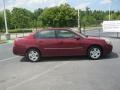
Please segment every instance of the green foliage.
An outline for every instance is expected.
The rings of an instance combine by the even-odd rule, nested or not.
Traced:
[[[38,8],[40,9],[35,10],[33,14],[33,20],[32,18],[33,22],[33,27],[41,27],[42,26],[42,22],[38,20],[38,17],[42,14],[43,10],[44,9]]]
[[[32,21],[33,13],[28,10],[20,8],[14,8],[12,11],[12,19],[11,17],[12,24],[14,27],[15,28],[27,28],[32,26]]]
[[[42,21],[42,25],[44,26],[53,27],[72,27],[76,25],[77,17],[77,15],[76,10],[69,5],[67,4],[63,5],[60,5],[58,8],[58,6],[50,8],[45,8],[43,12],[39,17],[39,21]]]
[[[3,12],[0,12],[0,29],[1,31],[4,27],[4,23]]]
[[[14,7],[12,11],[6,10],[7,20],[8,25],[8,29],[26,28],[30,28],[45,27],[73,27],[77,26],[77,14],[78,14],[76,9],[67,4],[62,4],[62,5],[49,8],[40,9],[42,8],[40,8],[32,12],[26,9],[22,8],[18,8]],[[109,11],[90,10],[91,9],[87,7],[85,11],[80,11],[80,23],[82,27],[87,26],[99,26],[103,20],[108,20],[109,15]],[[111,11],[111,20],[120,20],[120,11]],[[4,31],[4,24],[3,11],[0,11],[0,30]],[[11,30],[10,32],[12,32]],[[18,31],[19,33],[19,30]]]

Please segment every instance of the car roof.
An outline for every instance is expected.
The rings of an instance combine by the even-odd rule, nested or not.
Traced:
[[[73,31],[71,29],[67,28],[43,28],[45,29],[41,29],[36,31],[35,32],[47,30],[64,30]]]

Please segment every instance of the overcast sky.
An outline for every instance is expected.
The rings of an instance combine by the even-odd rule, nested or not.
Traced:
[[[84,7],[89,7],[94,10],[94,9],[99,10],[109,10],[109,6],[111,3],[111,9],[117,11],[119,10],[120,12],[120,0],[5,0],[6,4],[6,8],[12,10],[13,7],[19,7],[28,9],[32,11],[33,11],[38,8],[51,7],[55,6],[59,6],[61,4],[67,3],[71,5],[72,7],[79,8],[83,10],[86,8]],[[0,0],[0,10],[3,10],[3,0]]]

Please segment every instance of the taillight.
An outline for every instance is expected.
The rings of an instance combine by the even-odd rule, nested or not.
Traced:
[[[13,46],[15,46],[15,40],[13,43]]]
[[[17,45],[16,44],[16,40],[13,41],[13,46]]]

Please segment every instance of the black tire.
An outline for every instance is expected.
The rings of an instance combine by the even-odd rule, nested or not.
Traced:
[[[38,62],[39,61],[41,56],[39,50],[33,48],[28,50],[27,51],[25,56],[27,59],[28,60],[32,62]]]
[[[89,58],[93,60],[97,60],[101,57],[102,53],[102,49],[98,46],[91,46],[88,50],[88,54]]]

